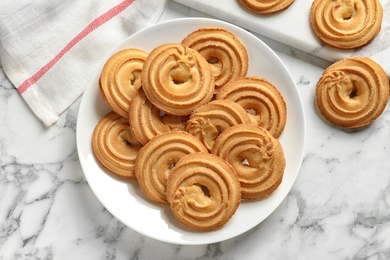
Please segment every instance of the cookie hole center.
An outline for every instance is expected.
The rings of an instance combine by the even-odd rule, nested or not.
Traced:
[[[349,96],[351,99],[355,98],[358,94],[356,83],[354,80],[352,83],[352,86],[353,84],[352,89],[349,95]]]
[[[338,10],[340,13],[341,18],[345,21],[351,20],[352,18],[356,13],[356,4],[355,4],[350,0],[346,0],[339,6]]]
[[[170,170],[174,168],[177,162],[177,161],[173,159],[169,161],[168,164],[168,170]]]
[[[130,81],[130,85],[134,85],[135,81],[135,79],[136,78],[132,77],[128,80]]]
[[[353,98],[357,96],[357,91],[355,87],[350,94],[349,97],[353,99]]]
[[[191,80],[191,78],[190,67],[183,63],[179,63],[173,68],[172,69],[170,73],[170,77],[172,82],[177,85],[180,85],[190,80]]]
[[[247,109],[247,112],[252,115],[257,115],[257,111],[253,109]]]
[[[250,164],[248,160],[246,159],[242,159],[241,162],[242,165],[246,166],[250,166]]]
[[[162,111],[160,109],[159,113],[159,117],[162,118],[166,116],[166,114]]]
[[[222,133],[223,132],[225,128],[219,125],[217,125],[216,128],[218,132],[218,135]]]
[[[208,188],[204,185],[199,184],[195,184],[200,187],[203,192],[205,196],[210,198],[210,192]]]
[[[130,130],[124,130],[119,133],[118,138],[120,142],[121,143],[127,146],[131,146],[133,145],[129,139],[128,132],[126,132]]]
[[[129,77],[130,85],[134,85],[135,81],[136,81],[136,77],[133,75],[131,75],[130,79]]]
[[[343,17],[343,19],[344,21],[349,20],[351,19],[352,15],[351,16]]]
[[[209,64],[215,64],[219,62],[219,59],[215,57],[213,57],[207,60]]]
[[[184,81],[178,80],[174,80],[176,79],[173,80],[174,84],[179,85],[184,83]]]
[[[140,80],[141,74],[141,72],[139,71],[135,71],[130,75],[129,80],[129,82],[131,86],[138,85]]]

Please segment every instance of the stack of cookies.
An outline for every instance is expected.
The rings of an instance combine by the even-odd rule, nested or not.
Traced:
[[[248,54],[246,48],[234,34],[222,28],[201,28],[189,34],[181,43],[163,44],[155,47],[150,53],[137,49],[126,49],[112,55],[103,68],[100,79],[100,94],[112,110],[99,121],[93,133],[92,145],[95,156],[106,169],[115,176],[125,180],[136,179],[141,189],[150,200],[162,204],[169,204],[176,219],[190,229],[202,231],[216,230],[225,225],[235,213],[242,199],[249,200],[265,199],[278,188],[282,180],[286,163],[282,147],[278,140],[286,124],[287,108],[283,97],[276,87],[264,78],[247,76],[248,64]]]

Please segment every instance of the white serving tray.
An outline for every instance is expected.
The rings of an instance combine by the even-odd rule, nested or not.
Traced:
[[[312,54],[332,62],[345,57],[356,56],[362,56],[369,57],[381,64],[389,76],[390,74],[390,0],[380,0],[383,7],[384,13],[381,32],[368,46],[354,50],[345,51],[322,45],[310,28],[309,16],[312,0],[296,0],[288,9],[272,15],[260,15],[249,11],[242,7],[238,0],[173,0],[177,2],[222,20],[224,20],[269,38],[283,43],[298,49]]]

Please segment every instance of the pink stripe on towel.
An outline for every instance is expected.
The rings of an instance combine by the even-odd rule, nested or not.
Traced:
[[[134,0],[125,0],[95,19],[66,45],[56,56],[29,78],[25,80],[22,84],[18,86],[17,90],[21,94],[34,84],[43,76],[69,51],[79,42],[93,31],[108,21],[113,18],[124,10],[134,2]]]

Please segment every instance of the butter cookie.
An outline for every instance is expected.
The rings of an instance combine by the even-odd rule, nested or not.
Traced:
[[[244,77],[236,80],[222,87],[216,95],[216,100],[226,99],[231,100],[239,104],[249,113],[252,123],[260,126],[268,130],[276,139],[280,136],[284,129],[287,118],[287,107],[282,95],[275,86],[265,79],[257,77]]]
[[[315,102],[321,115],[329,122],[341,128],[352,129],[367,126],[380,116],[386,107],[389,99],[389,81],[386,73],[381,66],[369,58],[363,57],[351,57],[339,61],[329,66],[323,73],[316,86]]]
[[[198,152],[203,152],[207,153],[207,150],[200,141],[190,134],[183,131],[176,131],[174,132],[163,133],[156,136],[139,150],[135,165],[135,173],[141,190],[153,201],[161,203],[167,203],[166,192],[167,181],[172,169],[179,160],[179,159],[188,154]]]
[[[324,43],[335,48],[346,49],[352,49],[366,45],[371,42],[380,31],[383,15],[383,9],[379,0],[335,0],[331,1],[327,0],[314,0],[311,7],[310,14],[310,24],[316,36]]]
[[[131,133],[129,123],[127,118],[121,116],[114,112],[110,112],[100,119],[94,130],[92,137],[92,149],[96,157],[104,167],[111,171],[116,176],[125,179],[131,179],[135,177],[134,166],[138,151],[139,151],[142,146]]]
[[[190,229],[201,231],[210,231],[219,229],[227,223],[235,213],[240,203],[241,198],[240,193],[240,184],[233,168],[225,161],[214,155],[206,153],[194,153],[186,156],[179,160],[169,176],[167,187],[167,198],[170,204],[173,214],[177,220]]]
[[[250,200],[262,199],[268,196],[278,188],[282,180],[286,163],[282,147],[277,139],[272,136],[267,130],[253,124],[249,125],[241,124],[229,128],[222,132],[215,142],[211,153],[216,155],[225,160],[234,168],[238,176],[241,186],[241,198]]]
[[[108,59],[103,68],[100,76],[99,83],[100,93],[103,99],[112,110],[123,117],[128,117],[128,112],[130,101],[137,93],[141,86],[141,73],[143,65],[148,53],[139,49],[125,49],[114,54]]]
[[[272,14],[286,9],[295,1],[293,0],[239,0],[242,5],[249,10],[260,14]]]
[[[215,100],[202,106],[193,112],[186,124],[186,131],[198,138],[205,146],[210,151],[216,139],[222,131],[229,127],[239,124],[250,123],[251,121],[248,113],[238,104],[229,100]]]
[[[189,34],[181,43],[197,51],[210,63],[215,79],[215,84],[216,92],[223,85],[240,77],[245,77],[248,69],[248,55],[246,47],[243,44],[232,32],[221,28],[201,28]]]
[[[142,87],[148,99],[153,104],[165,113],[178,116],[189,115],[197,108],[211,100],[215,88],[213,75],[210,66],[204,57],[198,52],[182,44],[163,44],[152,50],[145,61],[142,71]]]
[[[129,120],[131,127],[132,133],[137,139],[140,143],[145,144],[151,140],[155,136],[161,133],[169,132],[175,130],[184,130],[188,117],[186,116],[182,116],[166,115],[164,114],[148,100],[145,94],[141,88],[138,94],[134,97],[130,103],[129,114]]]

